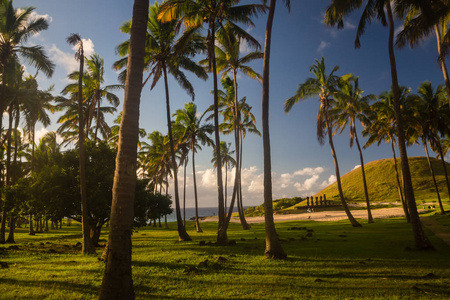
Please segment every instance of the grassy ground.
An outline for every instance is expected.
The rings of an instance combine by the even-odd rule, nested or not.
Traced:
[[[331,222],[302,221],[279,223],[277,227],[283,246],[289,257],[287,261],[272,261],[264,258],[264,228],[262,224],[253,225],[251,230],[243,231],[238,224],[230,224],[229,239],[235,240],[237,244],[224,247],[214,245],[217,223],[202,223],[203,233],[195,233],[193,222],[188,223],[189,234],[193,237],[193,242],[178,242],[174,223],[170,229],[144,228],[133,234],[133,275],[137,299],[219,299],[224,298],[247,299],[450,299],[450,247],[428,231],[436,251],[414,251],[411,227],[402,219],[384,219],[360,228],[352,228],[347,221]],[[81,240],[79,227],[73,227],[29,237],[24,229],[19,229],[16,238],[18,250],[8,249],[9,245],[0,245],[0,261],[7,263],[9,267],[0,269],[0,299],[95,299],[98,295],[104,264],[96,259],[102,253],[100,248],[97,256],[84,256],[80,254],[81,247],[75,245]],[[450,216],[433,216],[441,224],[450,226]]]

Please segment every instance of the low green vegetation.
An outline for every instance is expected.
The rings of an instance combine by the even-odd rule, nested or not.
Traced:
[[[273,207],[274,211],[279,211],[295,205],[303,201],[303,199],[299,197],[295,197],[293,198],[282,198],[274,200],[273,201]],[[262,203],[261,205],[253,207],[247,207],[245,211],[245,215],[250,217],[253,216],[260,216],[264,215],[264,206]]]
[[[393,159],[380,159],[382,160],[373,161],[365,165],[365,169],[370,200],[376,202],[394,202],[399,200]],[[416,201],[427,201],[431,199],[436,199],[436,194],[429,168],[425,157],[410,157],[409,162]],[[341,177],[344,195],[348,200],[355,201],[365,201],[361,171],[361,168],[357,168]],[[443,200],[448,199],[448,192],[446,187],[444,171],[442,163],[438,160],[431,158],[432,164],[435,174],[441,197]],[[326,194],[327,199],[333,200],[339,199],[337,185],[335,182],[315,195],[320,196]],[[447,162],[447,169],[450,169],[450,164]],[[400,165],[400,159],[396,160]]]
[[[217,223],[202,223],[203,233],[195,233],[195,222],[187,222],[187,229],[194,241],[188,242],[177,242],[176,225],[172,223],[169,229],[145,227],[133,233],[133,275],[137,299],[167,299],[172,298],[195,299],[369,299],[448,299],[450,295],[450,247],[427,230],[436,251],[415,251],[410,224],[399,218],[381,220],[361,228],[354,228],[348,225],[348,221],[330,222],[301,221],[277,223],[277,230],[288,257],[286,261],[268,260],[263,257],[265,245],[263,224],[253,224],[251,230],[243,231],[239,224],[230,223],[229,238],[236,241],[236,245],[220,246],[215,245]],[[17,228],[16,245],[1,245],[0,250],[0,260],[2,267],[0,274],[0,299],[97,299],[105,263],[98,260],[103,248],[97,248],[97,256],[80,255],[81,229],[75,225],[29,237],[25,228]],[[450,229],[450,218],[446,216],[431,216]],[[100,244],[105,242],[103,234]]]

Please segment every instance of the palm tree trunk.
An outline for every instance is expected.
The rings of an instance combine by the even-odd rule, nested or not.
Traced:
[[[273,21],[275,10],[276,0],[271,0],[266,28],[263,64],[263,80],[262,103],[262,116],[263,138],[264,173],[264,201],[265,223],[265,240],[266,242],[265,255],[270,258],[277,259],[285,259],[287,256],[282,247],[276,231],[273,216],[272,189],[271,164],[270,138],[269,127],[269,85],[270,63],[270,56],[271,38]]]
[[[368,190],[365,173],[363,157],[362,152],[357,135],[356,129],[354,125],[354,127],[355,139],[359,153],[361,165],[362,174],[364,189],[365,196],[366,200],[366,204],[368,213],[368,223],[374,223],[373,217],[371,211],[369,197]]]
[[[213,69],[214,99],[214,110],[215,142],[215,146],[217,169],[218,202],[218,216],[219,220],[218,224],[217,243],[225,246],[228,242],[227,233],[224,204],[223,182],[222,175],[222,165],[220,149],[219,117],[218,110],[218,93],[217,72],[215,54],[215,24],[210,22],[209,27],[209,33],[208,50]]]
[[[394,144],[393,137],[390,137],[391,141],[391,146],[393,154],[394,167],[396,176],[397,185],[398,189],[399,197],[401,201],[405,215],[406,218],[408,223],[410,222],[410,218],[408,209],[407,204],[403,196],[402,190],[402,186],[400,182],[396,157]]]
[[[439,191],[435,176],[434,170],[431,163],[429,155],[427,141],[426,139],[422,139],[423,146],[426,153],[428,165],[430,170],[435,188],[438,200],[439,205],[441,210],[441,214],[445,214],[445,211],[443,207]]]
[[[443,151],[441,143],[438,137],[436,145],[437,144],[440,157],[441,161],[443,165],[443,168],[446,180],[447,189],[449,197],[450,199],[450,186],[447,169]],[[445,212],[443,209],[442,205],[440,202],[441,207],[441,211]]]
[[[20,117],[20,109],[18,105],[17,104],[15,112],[16,114],[15,118],[14,131],[14,151],[13,158],[12,179],[12,183],[15,184],[17,180],[17,158],[19,145],[18,134],[18,129]]]
[[[94,136],[94,142],[97,143],[97,137],[99,126],[100,110],[100,98],[97,94],[96,96],[97,108],[96,125]],[[98,94],[98,93],[99,92],[95,93]]]
[[[100,291],[100,300],[123,299],[134,299],[131,263],[131,255],[132,245],[131,240],[132,224],[134,213],[133,208],[136,179],[137,149],[139,126],[139,108],[142,85],[144,63],[146,34],[149,0],[134,0],[133,13],[130,41],[127,75],[126,81],[123,112],[119,134],[119,141],[114,180],[109,235],[109,248],[105,271]]]
[[[345,200],[343,193],[342,186],[340,178],[340,174],[337,157],[336,154],[332,137],[333,133],[332,134],[332,129],[328,116],[328,104],[327,102],[324,106],[324,114],[327,130],[331,151],[333,158],[335,169],[337,183],[340,199],[345,212],[350,222],[353,227],[361,227],[361,224],[354,218],[349,209]],[[325,100],[321,100],[324,101],[328,101],[327,99]]]
[[[394,107],[397,124],[397,131],[399,150],[400,154],[405,197],[408,206],[410,217],[415,243],[416,249],[433,249],[433,247],[426,235],[423,229],[417,210],[411,176],[409,167],[405,141],[405,135],[401,110],[400,105],[400,97],[394,49],[394,23],[390,1],[386,1],[385,5],[388,18],[389,28],[389,53],[392,84],[392,88],[394,99]]]
[[[181,215],[178,186],[178,169],[176,160],[174,143],[173,139],[172,130],[170,107],[169,92],[166,66],[163,62],[163,72],[165,88],[166,100],[167,123],[170,147],[171,157],[173,172],[174,186],[175,202],[175,206],[177,222],[177,226],[179,238],[179,241],[192,241],[185,229]]]
[[[198,216],[198,198],[196,180],[195,161],[195,149],[194,144],[195,146],[195,140],[192,140],[191,142],[192,156],[193,176],[194,189],[195,209],[195,219],[197,232],[203,232],[201,228],[200,227]]]
[[[10,162],[11,160],[11,135],[13,118],[12,113],[12,105],[8,110],[9,120],[8,129],[6,138],[7,146],[7,151],[6,172],[6,176],[5,183],[4,185],[8,186],[10,182],[11,170]],[[2,222],[0,230],[0,243],[5,243],[6,241],[6,220],[7,216],[6,209],[6,202],[5,200],[3,207]]]
[[[83,98],[82,87],[83,81],[84,55],[85,54],[81,53],[80,58],[80,62],[78,86],[78,117],[79,121],[78,125],[79,129],[78,141],[79,151],[79,163],[80,185],[81,200],[82,224],[83,241],[82,246],[82,254],[90,254],[95,253],[95,248],[91,240],[90,235],[90,227],[88,222],[89,214],[87,204],[86,178],[85,169],[85,144],[84,125]]]
[[[183,223],[185,227],[186,225],[186,177],[187,161],[188,163],[187,159],[185,159],[184,168],[184,173],[183,190]]]
[[[450,82],[447,68],[445,58],[442,53],[441,44],[442,43],[441,38],[441,32],[440,32],[438,24],[435,24],[434,26],[437,40],[437,44],[439,59],[441,70],[443,74],[445,84],[447,93],[448,100],[450,106]]]
[[[227,187],[228,189],[227,182],[227,178],[228,180],[227,176],[228,172],[227,173],[228,167],[226,163],[225,166],[225,180],[224,197],[224,210],[225,216],[226,218],[227,204]]]
[[[243,204],[242,182],[241,177],[242,171],[243,143],[242,133],[240,130],[239,134],[240,140],[240,158],[239,169],[240,167],[239,174],[239,188],[238,205],[240,205],[241,212],[240,213],[242,216],[243,223],[241,222],[243,224],[244,230],[248,230],[252,227],[248,224],[245,218],[245,212]]]
[[[242,208],[242,199],[239,197],[241,196],[240,189],[241,182],[240,181],[240,156],[241,158],[240,151],[240,141],[239,137],[240,129],[239,130],[240,124],[240,116],[238,98],[238,88],[236,76],[236,72],[233,68],[232,72],[233,74],[233,80],[235,92],[234,99],[234,127],[235,143],[236,161],[235,174],[236,178],[235,183],[237,191],[236,193],[237,197],[237,204],[240,222],[244,230],[250,229],[250,227],[246,221],[244,215]]]

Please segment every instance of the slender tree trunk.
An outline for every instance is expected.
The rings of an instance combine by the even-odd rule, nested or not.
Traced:
[[[228,178],[227,177],[228,171],[227,173],[228,167],[226,163],[225,165],[225,180],[224,197],[224,210],[225,216],[226,218],[227,204],[227,188],[228,190],[227,182]]]
[[[187,162],[188,162],[186,157],[184,164],[184,173],[183,190],[183,223],[185,227],[186,225],[186,176]]]
[[[12,113],[12,105],[8,110],[9,120],[8,129],[6,138],[7,146],[7,150],[6,171],[6,177],[5,184],[3,185],[7,186],[10,184],[11,168],[11,135],[13,118]],[[3,211],[1,228],[0,229],[0,243],[5,243],[6,241],[6,236],[5,238],[6,230],[6,220],[7,216],[6,209],[6,202],[5,200],[3,207]]]
[[[439,139],[440,138],[437,138],[437,142],[438,150],[443,167],[444,172],[446,181],[447,188],[449,199],[450,197],[450,186],[447,169],[446,163],[444,157],[444,155],[441,143]],[[440,202],[441,210],[444,214],[446,212],[444,211],[441,203]]]
[[[48,223],[48,219],[46,216],[45,222],[45,226],[44,231],[47,232],[49,231]]]
[[[242,215],[241,223],[243,224],[243,228],[244,230],[248,230],[252,227],[248,224],[245,218],[245,212],[243,204],[242,182],[241,178],[242,172],[242,168],[243,144],[242,133],[240,130],[239,134],[240,138],[240,160],[239,169],[240,167],[239,174],[239,187],[238,194],[239,192],[238,199],[238,207],[240,207],[240,215]]]
[[[179,241],[190,241],[192,240],[186,231],[181,215],[178,186],[178,169],[176,160],[174,143],[173,138],[172,131],[170,107],[169,94],[166,65],[163,62],[163,71],[165,90],[166,98],[166,102],[167,122],[169,139],[170,145],[171,159],[173,171],[174,187],[175,201],[175,205],[177,224],[178,233],[179,237]]]
[[[78,91],[78,118],[79,122],[78,124],[79,132],[78,136],[79,156],[79,165],[80,187],[81,200],[82,224],[83,241],[82,246],[82,254],[91,254],[95,253],[95,248],[90,238],[90,229],[88,221],[89,215],[87,204],[86,178],[85,163],[85,142],[84,125],[83,98],[82,86],[83,82],[84,56],[83,51],[81,47],[80,62],[79,70]]]
[[[389,26],[389,53],[391,73],[392,83],[392,88],[394,99],[394,107],[397,124],[397,129],[398,143],[401,161],[402,173],[404,184],[405,199],[408,204],[409,213],[415,242],[416,249],[432,249],[434,248],[425,234],[419,217],[415,200],[408,160],[405,141],[405,135],[401,110],[400,105],[400,97],[394,49],[394,23],[390,1],[386,1],[385,3]]]
[[[35,235],[34,229],[33,226],[33,215],[31,214],[29,214],[29,235]]]
[[[16,218],[11,212],[10,216],[9,227],[9,232],[8,237],[6,241],[8,243],[15,243],[14,234],[16,219]]]
[[[196,226],[197,232],[203,232],[201,228],[200,227],[198,216],[198,198],[196,180],[195,160],[195,149],[194,144],[195,146],[195,142],[194,138],[191,142],[192,155],[193,175],[194,192],[195,206],[195,216]]]
[[[228,244],[228,240],[227,233],[224,204],[223,182],[222,173],[222,163],[220,149],[219,117],[218,108],[219,105],[218,100],[218,95],[217,72],[215,54],[215,36],[216,32],[214,23],[209,23],[209,31],[208,35],[209,39],[208,44],[208,50],[210,58],[212,64],[214,91],[214,106],[215,146],[217,169],[218,202],[218,214],[219,220],[218,224],[217,243],[223,245]]]
[[[265,240],[266,242],[265,255],[270,258],[275,259],[285,259],[287,256],[282,247],[276,231],[273,216],[272,189],[271,164],[270,139],[269,126],[269,96],[270,52],[272,27],[276,4],[276,0],[271,0],[270,5],[266,29],[265,36],[265,40],[263,64],[263,80],[262,103],[262,116],[263,138],[264,171],[264,201],[265,223]]]
[[[336,177],[339,194],[343,208],[350,222],[353,227],[361,227],[361,224],[355,219],[351,213],[350,209],[349,209],[345,200],[343,192],[342,187],[338,162],[336,154],[332,137],[333,135],[332,131],[332,127],[329,120],[328,114],[328,98],[320,101],[326,101],[327,103],[324,104],[324,114],[327,130],[331,151],[335,167]]]
[[[447,68],[445,58],[442,53],[442,48],[441,50],[442,45],[441,32],[440,32],[438,24],[434,25],[437,41],[437,46],[441,70],[443,74],[448,100],[450,106],[450,82]]]
[[[364,162],[362,152],[357,135],[356,129],[354,125],[354,127],[355,139],[359,153],[360,157],[361,166],[363,183],[364,187],[364,191],[366,200],[366,204],[368,213],[368,223],[374,223],[373,217],[371,211],[369,197],[368,189],[366,180]]]
[[[17,180],[17,158],[19,145],[18,134],[18,129],[20,117],[20,109],[18,105],[17,104],[15,112],[16,114],[15,118],[14,131],[14,150],[13,159],[12,178],[12,184],[16,184]]]
[[[393,137],[390,137],[392,150],[393,154],[394,167],[396,176],[397,185],[398,189],[399,197],[401,201],[404,212],[408,223],[410,222],[410,218],[407,204],[403,196],[402,189],[402,185],[400,182],[396,157],[394,144]]]
[[[233,72],[233,79],[235,92],[234,103],[234,127],[235,141],[236,163],[235,174],[236,178],[235,183],[236,184],[237,204],[240,222],[244,230],[251,229],[245,219],[244,214],[242,207],[242,199],[240,198],[241,194],[241,187],[240,189],[241,184],[240,179],[241,179],[240,172],[241,168],[240,167],[241,162],[240,157],[241,156],[240,149],[240,141],[239,137],[240,129],[240,115],[238,97],[238,86],[236,76],[236,72],[233,68],[232,74]]]
[[[100,109],[100,98],[98,94],[98,92],[96,92],[96,98],[97,108],[96,125],[94,135],[94,142],[97,143],[97,136],[99,127]]]
[[[427,141],[426,139],[422,139],[423,146],[426,153],[427,160],[430,171],[435,188],[438,200],[439,205],[441,210],[441,214],[445,214],[445,211],[443,207],[439,191],[435,176],[434,170],[431,163],[429,155]]]
[[[134,214],[133,207],[136,178],[137,150],[139,127],[139,108],[142,85],[144,63],[146,34],[149,0],[134,0],[133,13],[130,41],[129,53],[123,112],[119,134],[119,141],[114,180],[108,244],[109,248],[105,271],[100,291],[100,300],[125,299],[135,299],[132,279],[131,258],[132,245],[131,241],[132,223]]]

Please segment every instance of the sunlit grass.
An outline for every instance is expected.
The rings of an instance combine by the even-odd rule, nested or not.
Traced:
[[[196,233],[193,222],[188,223],[188,230],[193,242],[178,242],[175,224],[171,224],[171,229],[145,228],[133,233],[133,275],[137,299],[165,299],[172,298],[195,299],[221,299],[225,298],[252,299],[444,299],[450,298],[450,247],[427,231],[436,251],[415,251],[410,224],[401,219],[387,219],[359,228],[352,228],[347,221],[327,222],[302,221],[278,223],[277,228],[285,250],[289,257],[287,261],[271,261],[264,258],[264,225],[254,224],[251,230],[243,231],[239,224],[230,224],[229,239],[236,240],[236,245],[222,246],[215,245],[217,223],[202,223],[203,234]],[[80,228],[73,226],[31,237],[26,234],[26,229],[19,229],[16,238],[18,250],[6,250],[10,245],[0,245],[0,261],[8,263],[9,267],[0,270],[0,299],[97,299],[104,266],[97,258],[102,253],[100,248],[96,256],[82,256],[76,243],[81,241]],[[437,222],[450,226],[449,216],[435,216]],[[200,246],[200,241],[205,241],[205,246]]]

